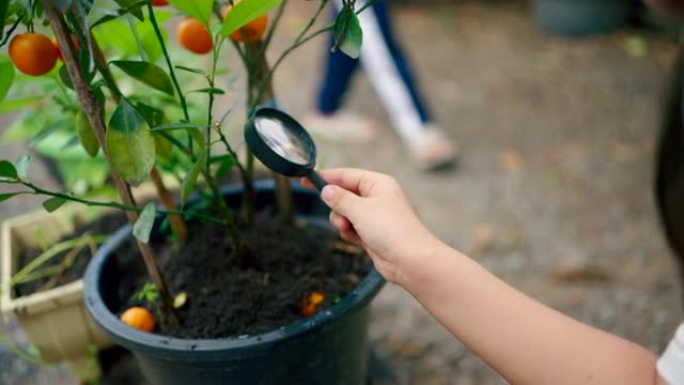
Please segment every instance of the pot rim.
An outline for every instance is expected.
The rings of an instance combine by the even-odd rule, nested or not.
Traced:
[[[309,318],[298,320],[282,326],[277,329],[257,334],[211,339],[184,339],[143,332],[125,325],[107,308],[100,293],[98,278],[102,276],[105,263],[115,249],[131,235],[132,226],[128,224],[118,230],[102,245],[89,265],[84,278],[84,293],[86,308],[98,326],[116,342],[131,350],[156,356],[166,356],[165,352],[176,355],[178,353],[193,353],[185,356],[191,360],[201,357],[205,359],[217,354],[225,358],[227,351],[232,351],[237,355],[243,356],[250,353],[262,351],[287,339],[304,334],[314,329],[328,325],[333,321],[346,315],[354,313],[368,303],[382,287],[385,281],[375,268],[371,267],[369,272],[354,289],[335,305]],[[298,185],[293,185],[293,192],[301,194],[316,194],[318,193]],[[255,188],[262,191],[274,188],[272,183],[258,183]],[[233,191],[238,192],[239,188],[223,189],[224,195]]]

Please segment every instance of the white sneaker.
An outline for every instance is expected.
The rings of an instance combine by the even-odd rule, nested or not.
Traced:
[[[372,120],[350,112],[338,112],[330,115],[326,115],[316,112],[305,115],[302,121],[304,128],[314,136],[333,141],[361,142],[373,140],[377,135],[378,125]]]
[[[433,171],[445,169],[452,167],[455,163],[458,157],[458,151],[451,141],[441,129],[434,125],[430,125],[409,141],[405,142],[413,159],[418,165],[422,169],[426,171]]]

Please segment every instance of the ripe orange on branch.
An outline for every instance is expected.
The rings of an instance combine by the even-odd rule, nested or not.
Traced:
[[[268,16],[264,14],[258,17],[239,29],[230,34],[230,39],[235,42],[256,42],[261,40],[268,26]],[[229,6],[225,11],[223,17],[224,21],[232,8]]]
[[[192,18],[187,18],[179,23],[176,33],[178,43],[185,48],[190,51],[197,54],[206,54],[212,50],[212,36],[205,26],[200,20]]]
[[[17,35],[11,40],[8,51],[12,61],[17,68],[24,73],[33,76],[39,76],[48,73],[55,65],[57,58],[57,54],[54,46],[51,40],[45,36],[41,34],[27,32]]]

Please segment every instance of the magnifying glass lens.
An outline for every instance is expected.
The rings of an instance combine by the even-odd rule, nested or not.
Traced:
[[[311,162],[310,153],[302,139],[297,136],[291,131],[286,128],[282,121],[271,117],[257,117],[254,123],[256,130],[267,146],[282,157],[290,161],[299,165],[305,166]]]

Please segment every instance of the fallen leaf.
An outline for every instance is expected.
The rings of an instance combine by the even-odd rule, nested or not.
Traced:
[[[609,274],[604,270],[594,266],[575,266],[573,267],[564,267],[553,270],[549,275],[549,276],[553,281],[561,283],[589,283],[606,282],[610,280]]]
[[[648,53],[648,44],[644,38],[639,36],[631,36],[626,38],[624,42],[623,47],[629,56],[636,59],[645,57]]]
[[[176,295],[173,302],[173,307],[177,309],[182,307],[183,306],[184,306],[187,301],[187,293],[184,291]]]
[[[500,161],[501,167],[505,170],[509,172],[515,172],[520,170],[525,166],[525,161],[521,154],[516,150],[510,148],[503,150],[500,154]]]

